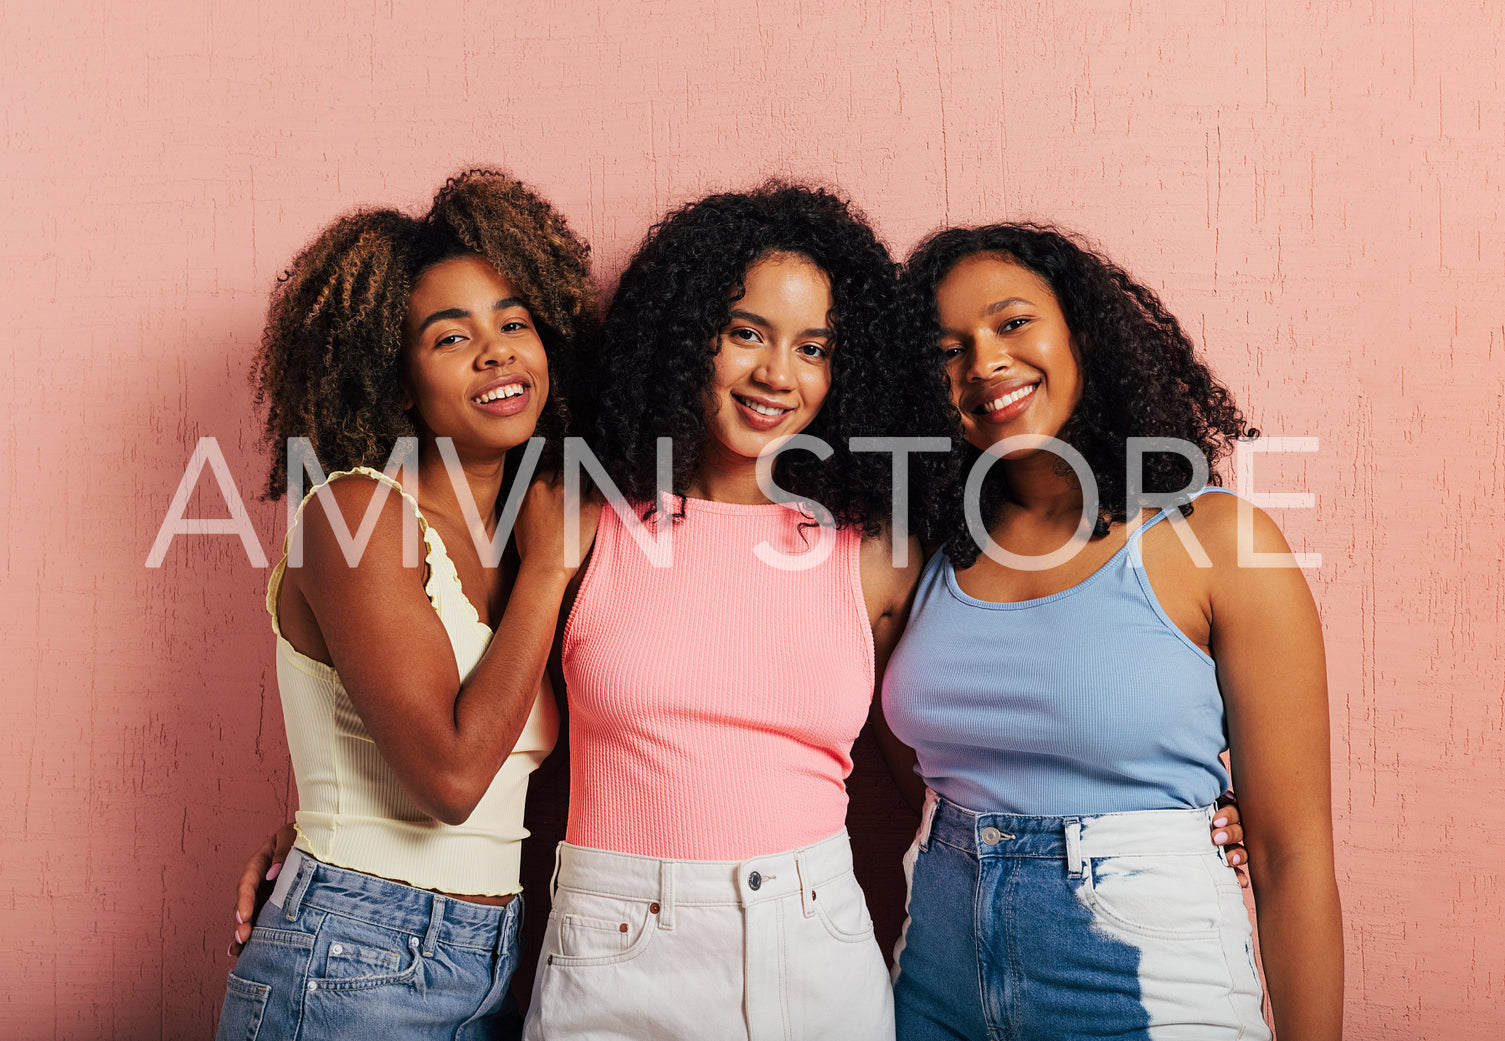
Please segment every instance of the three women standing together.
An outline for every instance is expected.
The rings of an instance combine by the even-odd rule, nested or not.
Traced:
[[[832,193],[783,184],[699,200],[655,225],[618,284],[594,361],[565,404],[557,392],[591,338],[584,248],[538,197],[502,174],[451,181],[422,222],[383,212],[347,217],[300,256],[275,298],[258,370],[274,461],[300,436],[335,473],[289,531],[303,567],[277,569],[268,595],[299,797],[298,841],[232,975],[219,1037],[336,1037],[368,1022],[383,1036],[499,1037],[517,1029],[505,984],[515,962],[521,787],[552,741],[556,717],[545,665],[555,634],[570,713],[571,802],[526,1037],[885,1038],[900,1037],[1259,1037],[1265,1029],[1239,887],[1208,834],[1226,720],[1259,892],[1265,965],[1282,1038],[1338,1036],[1342,945],[1331,856],[1320,630],[1298,570],[1240,568],[1234,498],[1208,495],[1156,513],[1091,488],[1122,488],[1128,437],[1182,437],[1211,464],[1247,429],[1153,294],[1053,231],[1018,227],[939,235],[912,257],[906,284],[865,221]],[[891,990],[843,831],[850,751],[907,618],[882,703],[930,790],[912,862],[911,914]],[[551,474],[567,419],[599,458],[611,506],[588,507],[571,546],[557,477],[529,486],[499,567],[493,559],[541,442]],[[963,436],[957,452],[913,457],[914,482],[895,488],[896,458],[858,439]],[[1193,462],[1147,456],[1144,489],[1173,495],[1196,483]],[[377,473],[400,436],[416,437],[415,489]],[[962,463],[989,450],[998,456],[969,525]],[[1042,570],[1030,563],[1066,543],[1085,515],[1071,559]],[[358,560],[345,551],[375,495],[382,495]],[[1255,550],[1284,548],[1272,524],[1253,514]],[[1058,463],[1064,442],[1085,457],[1081,476]],[[768,457],[799,433],[819,438]]]

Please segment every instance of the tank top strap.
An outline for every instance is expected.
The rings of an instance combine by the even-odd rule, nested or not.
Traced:
[[[288,560],[288,553],[294,533],[301,522],[305,510],[312,498],[337,479],[352,476],[368,478],[397,492],[406,503],[416,518],[425,544],[425,562],[430,578],[434,574],[437,533],[431,530],[414,497],[402,488],[400,483],[385,473],[367,466],[357,466],[348,469],[332,472],[305,494],[293,514],[283,541],[281,558],[274,568],[269,580],[264,604],[271,618],[274,631],[281,636],[278,605]],[[453,566],[444,552],[441,543],[439,554],[453,571]]]
[[[1127,540],[1127,544],[1135,545],[1137,553],[1137,543],[1146,531],[1180,510],[1182,502],[1177,502],[1163,508],[1133,531]],[[1185,502],[1194,502],[1207,493],[1235,494],[1231,490],[1213,485],[1205,485],[1196,492],[1185,498]]]

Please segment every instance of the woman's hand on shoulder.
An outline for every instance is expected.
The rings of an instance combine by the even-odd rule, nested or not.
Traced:
[[[575,504],[570,503],[561,474],[555,473],[538,476],[529,486],[513,528],[519,554],[525,566],[558,570],[568,577],[573,576],[588,554],[593,542],[602,506],[602,499],[598,493],[580,494]],[[567,529],[572,505],[578,518],[578,527],[573,533]]]

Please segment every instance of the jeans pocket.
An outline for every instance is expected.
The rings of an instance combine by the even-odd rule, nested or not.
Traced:
[[[225,999],[221,1011],[215,1041],[256,1041],[265,1013],[266,1007],[272,988],[268,985],[241,978],[232,973],[228,976]]]
[[[311,960],[309,990],[353,990],[410,983],[421,965],[419,938],[411,934],[383,928],[364,921],[328,912],[317,929]]]
[[[1091,859],[1088,874],[1077,887],[1077,898],[1091,910],[1097,920],[1106,927],[1136,936],[1164,939],[1205,939],[1219,936],[1222,916],[1219,894],[1203,860],[1216,854],[1200,855],[1161,855],[1108,857]]]
[[[598,965],[619,963],[637,957],[647,946],[656,930],[655,905],[640,901],[561,891],[556,895],[542,954],[550,965]]]
[[[848,874],[815,887],[812,897],[817,915],[831,937],[841,942],[852,943],[866,942],[873,937],[874,928],[863,893],[853,874]]]

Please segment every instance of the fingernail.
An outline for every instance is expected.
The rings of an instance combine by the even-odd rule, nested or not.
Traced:
[[[1214,826],[1219,827],[1225,826],[1228,824],[1228,820],[1226,816],[1221,816],[1213,820]]]
[[[1219,832],[1213,834],[1213,840],[1215,844],[1222,845],[1227,843],[1229,836],[1225,833]]]
[[[272,881],[276,879],[280,873],[283,865],[280,863],[274,863],[268,871],[265,877],[265,881]]]
[[[231,944],[227,945],[227,949],[226,953],[228,957],[235,957],[234,945],[233,941]]]
[[[245,920],[238,908],[237,907],[235,914],[236,919],[239,924],[244,924]]]

